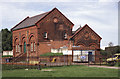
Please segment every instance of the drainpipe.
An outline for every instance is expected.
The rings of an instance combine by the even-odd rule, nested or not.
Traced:
[[[27,63],[29,63],[28,52],[28,35],[29,31],[27,31]]]

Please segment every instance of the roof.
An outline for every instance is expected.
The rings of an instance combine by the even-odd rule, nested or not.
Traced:
[[[12,30],[15,30],[27,27],[35,25],[35,23],[39,21],[41,19],[46,15],[49,13],[47,12],[43,13],[32,17],[27,17],[22,21],[14,27],[13,26]]]
[[[90,28],[101,40],[102,38],[94,31],[86,24],[82,27],[77,29],[75,33],[73,33],[75,34],[70,37],[72,38],[77,35],[80,31],[86,27]]]
[[[52,9],[51,11],[40,14],[32,17],[27,16],[29,17],[27,17],[15,26],[10,30],[16,30],[24,28],[29,27],[34,25],[40,21],[46,16],[54,10],[56,9],[57,10],[70,22],[71,22],[71,24],[75,25],[70,21],[70,20],[65,17],[57,8]]]

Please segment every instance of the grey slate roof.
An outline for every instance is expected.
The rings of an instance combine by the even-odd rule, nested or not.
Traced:
[[[22,29],[21,28],[29,27],[33,25],[35,25],[35,23],[39,21],[41,19],[50,12],[46,12],[32,17],[28,17],[26,18],[14,27],[13,26],[12,30]]]

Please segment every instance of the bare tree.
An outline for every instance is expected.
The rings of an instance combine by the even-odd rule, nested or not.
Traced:
[[[113,42],[109,42],[108,45],[110,47],[112,47],[114,45]]]

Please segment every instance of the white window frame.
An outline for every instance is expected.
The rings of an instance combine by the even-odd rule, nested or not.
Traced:
[[[67,33],[64,34],[64,39],[67,39]]]
[[[48,33],[46,32],[44,32],[44,38],[47,38],[48,37]]]

